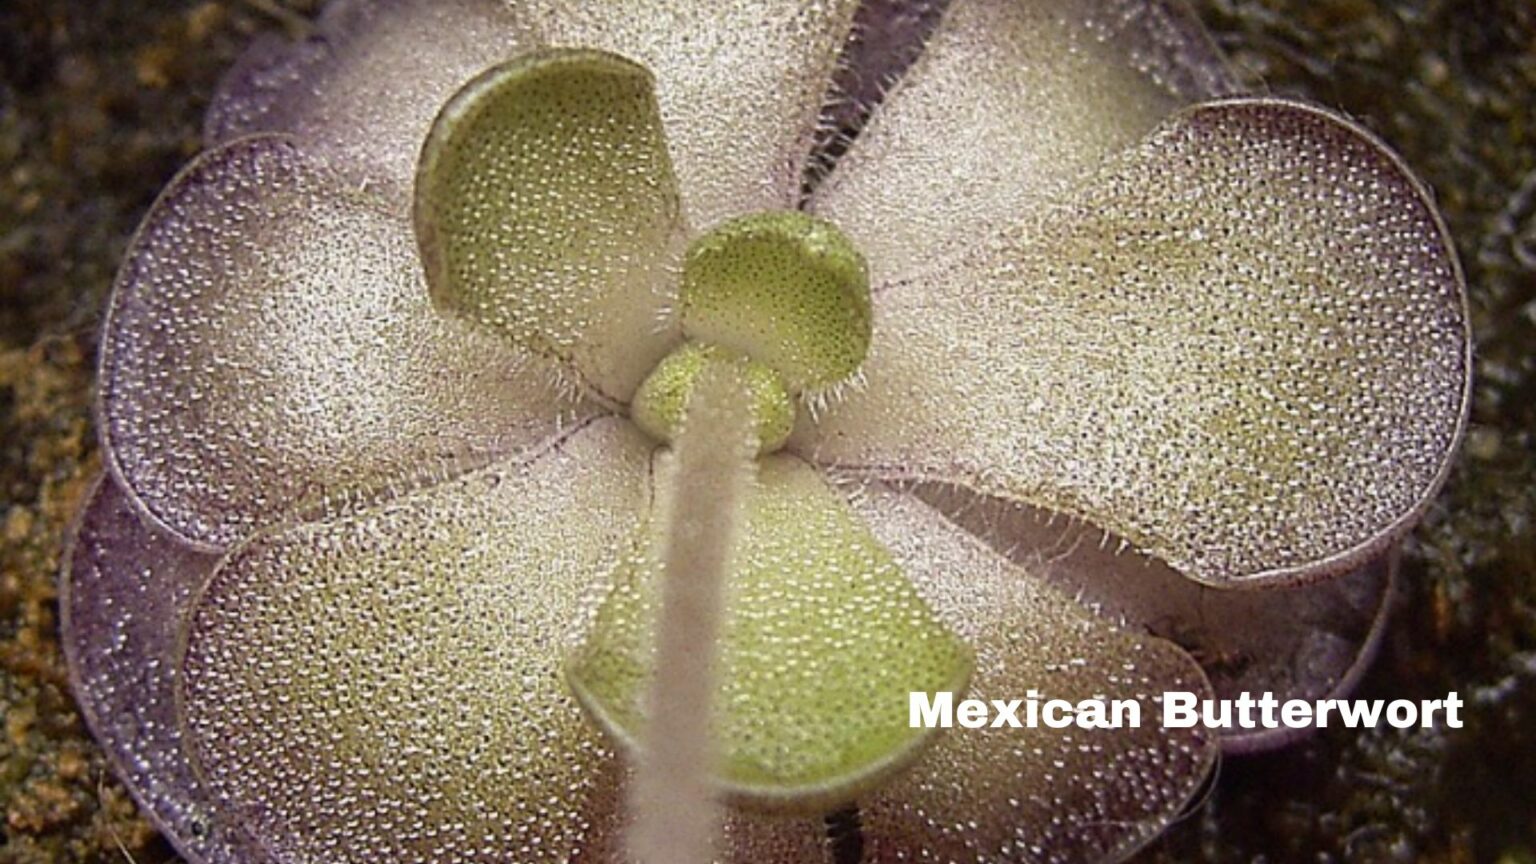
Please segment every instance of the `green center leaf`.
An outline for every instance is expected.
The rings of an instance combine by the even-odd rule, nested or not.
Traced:
[[[640,428],[660,441],[671,442],[680,428],[685,408],[696,387],[710,369],[726,366],[735,367],[746,385],[760,453],[767,453],[779,449],[792,433],[796,415],[794,404],[781,379],[772,369],[761,363],[715,346],[689,342],[682,345],[661,362],[640,387],[631,405],[631,417]]]
[[[849,801],[912,761],[932,730],[909,728],[909,693],[963,690],[974,662],[969,648],[935,616],[888,553],[814,469],[794,457],[780,455],[760,460],[758,484],[748,496],[725,595],[726,621],[722,635],[715,720],[722,784],[735,803],[770,810],[816,813]],[[659,578],[658,550],[664,546],[653,520],[637,537],[634,554],[620,569],[586,639],[567,667],[567,677],[579,701],[609,734],[630,749],[644,736],[646,686],[652,677]],[[663,462],[660,484],[667,487],[672,465]]]
[[[871,314],[868,270],[864,258],[842,232],[826,221],[795,211],[766,211],[731,220],[697,239],[687,251],[680,297],[684,333],[691,339],[721,345],[761,361],[780,373],[791,390],[800,391],[828,387],[846,380],[860,368],[871,339]]]
[[[415,223],[430,292],[437,306],[497,331],[522,346],[570,361],[586,380],[613,399],[624,401],[676,336],[658,327],[658,310],[674,284],[672,272],[684,242],[680,204],[651,75],[645,68],[617,55],[592,50],[547,49],[528,52],[479,76],[459,91],[441,111],[424,146],[416,180]]]

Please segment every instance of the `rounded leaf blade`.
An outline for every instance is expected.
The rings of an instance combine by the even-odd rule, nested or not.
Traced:
[[[1277,100],[1233,100],[1190,109],[1111,163],[1071,201],[1013,228],[948,265],[875,295],[875,337],[865,369],[870,386],[835,405],[798,443],[819,458],[889,478],[947,481],[1089,520],[1201,582],[1296,580],[1349,570],[1375,556],[1417,519],[1442,481],[1460,438],[1469,395],[1470,342],[1462,279],[1453,248],[1425,190],[1384,145],[1349,121],[1319,109]]]
[[[649,72],[618,55],[586,49],[541,49],[523,54],[478,76],[441,110],[423,149],[416,182],[414,222],[434,304],[502,335],[514,343],[573,363],[587,382],[612,399],[625,402],[675,338],[662,313],[673,290],[671,269],[684,239],[676,186]]]

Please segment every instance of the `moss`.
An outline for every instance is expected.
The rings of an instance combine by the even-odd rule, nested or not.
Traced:
[[[1147,861],[1316,860],[1536,861],[1536,630],[1535,476],[1536,332],[1536,124],[1527,106],[1536,86],[1536,9],[1526,0],[1199,0],[1196,6],[1248,71],[1278,92],[1303,95],[1357,115],[1396,145],[1437,190],[1469,271],[1480,361],[1472,437],[1457,474],[1407,552],[1407,586],[1383,654],[1365,685],[1366,695],[1427,695],[1455,688],[1470,700],[1469,723],[1462,731],[1331,733],[1273,756],[1228,761],[1206,807],[1144,853]],[[55,582],[66,525],[98,462],[88,414],[95,322],[126,238],[160,186],[197,147],[201,112],[216,79],[256,31],[276,29],[272,0],[105,3],[10,0],[0,5],[0,492],[0,687],[6,718],[0,741],[0,794],[6,825],[0,860],[11,862],[165,861],[171,857],[109,773],[71,704],[56,638]]]

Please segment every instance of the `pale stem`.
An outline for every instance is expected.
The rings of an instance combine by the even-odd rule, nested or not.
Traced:
[[[713,860],[713,842],[722,820],[715,784],[716,753],[711,728],[724,589],[741,512],[753,476],[756,432],[748,390],[739,373],[729,368],[706,374],[696,387],[673,445],[675,463],[670,482],[664,490],[661,604],[658,615],[655,674],[647,700],[648,717],[629,803],[634,820],[628,840],[630,856],[639,864],[705,864]]]

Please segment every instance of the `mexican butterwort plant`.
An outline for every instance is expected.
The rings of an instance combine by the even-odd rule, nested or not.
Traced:
[[[826,814],[845,813],[840,856],[876,861],[1096,861],[1122,858],[1161,832],[1200,789],[1220,753],[1283,744],[1277,733],[1161,728],[910,729],[909,692],[1140,700],[1151,719],[1163,691],[1317,698],[1351,687],[1380,631],[1397,541],[1423,513],[1445,475],[1465,422],[1470,351],[1461,274],[1429,194],[1392,152],[1353,122],[1313,105],[1243,94],[1188,11],[1162,0],[955,0],[946,8],[837,0],[336,0],[306,41],[261,40],[229,75],[207,116],[207,150],[172,180],[131,243],[113,294],[101,345],[99,420],[108,469],[79,523],[64,590],[66,640],[80,705],[125,782],[186,858],[203,863],[612,861],[697,834],[725,861],[831,861]],[[700,790],[724,809],[668,823],[671,789],[682,812]]]

